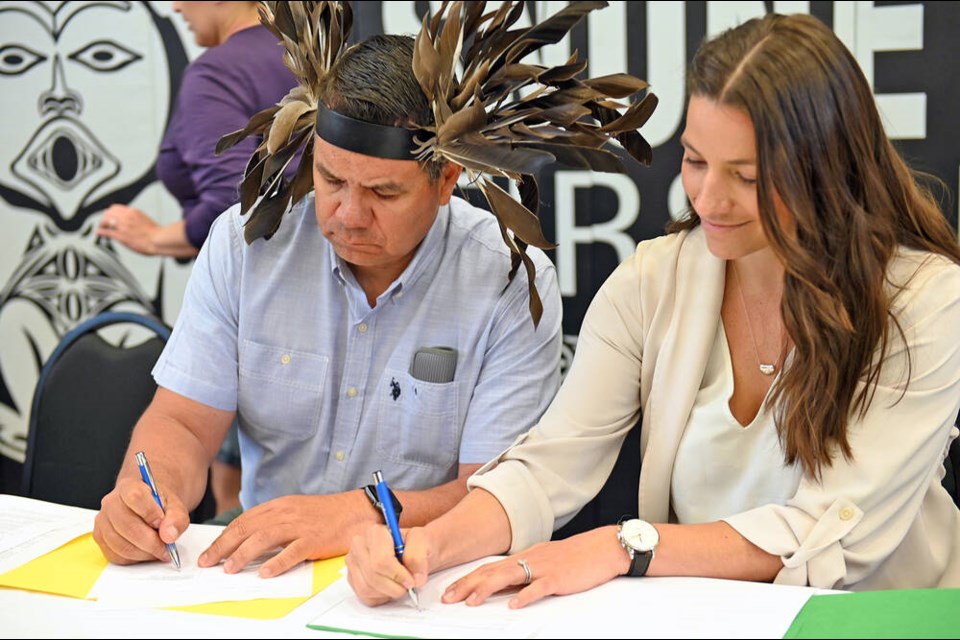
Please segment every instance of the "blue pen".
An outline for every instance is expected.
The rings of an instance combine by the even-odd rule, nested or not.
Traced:
[[[164,513],[165,509],[160,497],[157,486],[144,453],[142,451],[135,454],[139,469],[143,482],[147,484],[155,501]],[[166,547],[177,570],[180,570],[181,564],[178,552],[175,544],[169,542]]]
[[[403,555],[405,546],[401,534],[391,494],[380,470],[373,473],[373,482],[376,488],[380,508],[383,514],[384,520],[390,531],[393,539],[396,557],[402,563]],[[418,594],[414,587],[407,590],[411,600],[416,608],[420,610]]]

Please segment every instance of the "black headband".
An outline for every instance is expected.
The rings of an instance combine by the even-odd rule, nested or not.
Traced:
[[[415,153],[419,146],[415,139],[417,131],[404,128],[377,124],[352,118],[327,108],[321,102],[317,107],[315,131],[320,138],[337,147],[364,155],[386,159],[403,160],[416,160]]]

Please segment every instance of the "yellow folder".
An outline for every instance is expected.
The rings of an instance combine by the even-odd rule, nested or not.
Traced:
[[[87,595],[108,563],[90,534],[86,534],[49,553],[6,573],[0,575],[0,587],[8,587],[87,599]],[[208,603],[170,608],[184,611],[260,619],[273,619],[285,616],[310,597],[300,597]],[[313,596],[340,577],[340,571],[344,564],[343,556],[313,563]]]

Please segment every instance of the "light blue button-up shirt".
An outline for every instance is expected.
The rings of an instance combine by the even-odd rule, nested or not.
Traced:
[[[369,484],[372,471],[380,469],[395,489],[425,489],[456,478],[459,464],[482,463],[494,457],[536,422],[558,389],[561,342],[561,302],[554,267],[541,251],[530,248],[545,312],[535,331],[528,310],[527,278],[523,267],[508,285],[509,257],[493,215],[456,198],[440,209],[437,219],[408,267],[371,308],[348,266],[338,258],[317,225],[312,193],[292,208],[271,240],[245,244],[238,206],[218,217],[193,269],[175,330],[153,372],[159,385],[208,406],[238,412],[243,473],[241,500],[245,509],[282,495],[335,493]],[[419,348],[451,346],[459,352],[454,379],[445,383],[424,382],[410,375],[411,361]]]

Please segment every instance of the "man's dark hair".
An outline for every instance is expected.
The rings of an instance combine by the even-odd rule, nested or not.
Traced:
[[[319,98],[328,108],[348,117],[385,126],[432,125],[434,121],[432,110],[413,72],[412,66],[414,39],[408,36],[392,35],[375,35],[351,47],[340,56],[330,70],[321,88]],[[427,161],[424,166],[432,182],[439,178],[443,164]]]

